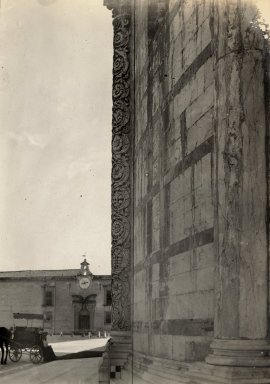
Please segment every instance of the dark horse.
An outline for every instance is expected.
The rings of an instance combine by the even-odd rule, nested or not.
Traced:
[[[1,364],[6,364],[7,362],[8,348],[11,336],[11,331],[4,327],[0,327],[0,340],[1,356]],[[5,359],[4,356],[4,347],[5,345],[6,352]]]

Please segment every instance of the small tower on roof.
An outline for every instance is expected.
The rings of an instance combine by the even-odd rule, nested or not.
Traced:
[[[89,269],[89,265],[90,265],[87,261],[85,257],[84,260],[81,264],[80,274],[84,276],[88,276],[92,274],[91,273]]]

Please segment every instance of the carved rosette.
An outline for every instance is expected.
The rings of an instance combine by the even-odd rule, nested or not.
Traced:
[[[131,258],[131,196],[130,189],[131,167],[131,149],[130,100],[130,64],[129,60],[130,46],[130,16],[127,12],[127,8],[121,7],[117,9],[113,8],[114,45],[113,68],[113,88],[112,93],[113,99],[112,122],[112,330],[117,331],[127,331],[131,329],[131,320],[130,316],[131,304],[130,282]]]

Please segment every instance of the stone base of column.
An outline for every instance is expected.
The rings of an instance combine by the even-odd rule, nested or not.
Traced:
[[[128,360],[129,355],[130,356],[132,347],[131,342],[131,331],[113,331],[110,333],[111,337],[111,345],[109,355],[110,353],[110,374],[111,378],[121,378],[121,373],[124,367]]]
[[[131,352],[131,332],[115,331],[110,332],[111,338],[107,344],[106,349],[103,355],[99,368],[99,383],[105,384],[109,384],[111,379],[120,379],[122,376],[122,371],[125,365],[128,361],[128,357],[130,356]]]
[[[195,363],[190,366],[189,370],[184,376],[187,381],[183,381],[183,383],[194,384],[270,384],[270,368],[263,367],[259,368],[254,367],[230,367],[216,366],[205,363]]]
[[[109,353],[107,349],[103,354],[103,356],[99,366],[99,384],[109,384],[110,382],[110,362]]]
[[[215,339],[210,346],[213,352],[206,359],[206,363],[213,365],[224,366],[247,367],[270,367],[270,345],[269,340],[261,339],[263,340],[242,340],[244,339],[235,340]]]

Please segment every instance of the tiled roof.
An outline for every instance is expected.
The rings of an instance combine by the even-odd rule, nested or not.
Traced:
[[[80,269],[66,269],[64,270],[34,270],[12,271],[8,271],[0,272],[0,279],[13,278],[42,278],[59,277],[57,278],[66,277],[75,277],[79,275],[80,273]],[[109,275],[94,275],[92,276],[96,279],[109,279],[112,277]]]
[[[16,271],[12,271],[0,272],[0,279],[3,278],[13,278],[18,277],[25,278],[46,277],[72,277],[76,276],[80,273],[80,269],[68,269],[66,270],[32,270]]]

